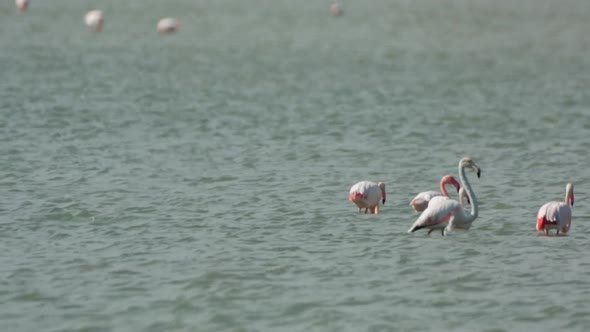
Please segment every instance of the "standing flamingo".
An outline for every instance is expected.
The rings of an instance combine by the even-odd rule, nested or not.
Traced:
[[[460,185],[458,181],[451,175],[446,175],[441,178],[440,185],[440,192],[432,191],[428,191],[422,192],[416,195],[409,204],[409,205],[413,207],[415,211],[420,212],[425,210],[428,206],[429,202],[433,197],[439,196],[443,196],[450,197],[444,185],[451,184],[459,191]]]
[[[27,0],[15,0],[15,4],[19,12],[23,13],[27,9],[29,1]]]
[[[549,229],[557,229],[556,235],[559,235],[560,229],[564,235],[568,233],[571,226],[572,210],[569,204],[574,205],[574,187],[572,183],[567,183],[566,188],[566,193],[564,202],[554,201],[546,203],[539,209],[536,217],[537,221],[536,230],[537,228],[537,235],[543,230],[545,235],[549,235]]]
[[[365,208],[365,214],[368,210],[372,214],[379,214],[379,201],[381,200],[384,205],[386,200],[385,184],[381,182],[376,183],[368,181],[362,181],[353,185],[350,189],[348,199],[354,203],[359,209],[359,214],[362,208]]]
[[[470,211],[465,211],[460,202],[440,196],[435,197],[431,200],[426,208],[408,231],[409,234],[423,228],[429,228],[428,234],[435,230],[441,230],[441,234],[445,236],[445,231],[450,231],[456,228],[463,229],[469,229],[471,225],[478,215],[478,204],[475,195],[465,174],[465,168],[470,168],[474,170],[479,178],[481,174],[481,169],[471,158],[467,157],[461,159],[458,166],[461,185],[467,192],[467,197],[471,205]]]

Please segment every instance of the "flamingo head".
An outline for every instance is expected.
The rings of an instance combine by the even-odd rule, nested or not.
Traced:
[[[456,189],[458,193],[461,187],[459,182],[451,175],[445,175],[442,179],[441,181],[443,185],[443,186],[447,184],[452,184]]]
[[[382,203],[385,204],[386,199],[385,184],[383,182],[379,182],[378,185],[381,190],[382,196]]]
[[[572,207],[574,204],[574,187],[572,183],[568,183],[566,186],[566,204],[570,204]]]
[[[460,162],[460,166],[463,168],[469,168],[473,169],[476,173],[478,178],[480,178],[481,172],[481,170],[479,166],[469,157],[464,157]]]

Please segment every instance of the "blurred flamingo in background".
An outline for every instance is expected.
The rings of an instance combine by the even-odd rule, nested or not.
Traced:
[[[465,174],[465,168],[470,168],[474,170],[479,178],[481,174],[481,169],[471,158],[465,157],[459,161],[459,172],[462,189],[466,190],[468,199],[471,203],[471,207],[470,211],[464,210],[461,202],[447,198],[443,196],[437,196],[431,199],[427,207],[408,231],[409,234],[423,228],[429,229],[428,235],[435,230],[440,230],[443,236],[447,230],[451,231],[456,228],[461,229],[469,229],[473,222],[478,217],[478,204],[475,195]]]
[[[343,12],[341,5],[336,1],[334,1],[331,5],[329,9],[331,15],[334,16],[340,16],[344,13]]]
[[[379,214],[379,204],[381,200],[384,205],[386,200],[385,184],[381,182],[376,183],[368,181],[362,181],[353,185],[350,189],[348,199],[354,203],[359,209],[359,214],[364,207],[366,214],[369,210],[371,214]]]
[[[177,32],[180,27],[180,21],[174,18],[168,17],[164,18],[163,18],[158,22],[157,27],[157,31],[163,34],[167,34]]]
[[[461,187],[459,183],[452,175],[446,175],[441,178],[440,185],[440,192],[432,191],[428,191],[422,192],[416,195],[412,200],[409,205],[413,207],[415,211],[420,212],[425,210],[428,206],[430,200],[434,197],[443,196],[450,197],[445,187],[448,184],[452,184],[458,192]]]
[[[18,11],[22,13],[22,12],[26,11],[27,7],[28,7],[29,1],[27,0],[15,0],[16,8],[17,6]]]
[[[565,198],[564,202],[554,201],[546,203],[539,209],[536,217],[537,221],[536,230],[537,228],[537,236],[542,230],[545,235],[549,235],[549,229],[556,229],[556,235],[559,235],[560,229],[562,233],[567,234],[571,226],[572,210],[570,206],[574,206],[574,185],[567,182]]]
[[[91,10],[85,15],[84,20],[85,23],[89,28],[92,32],[101,32],[103,27],[104,21],[104,16],[102,11],[100,10]]]

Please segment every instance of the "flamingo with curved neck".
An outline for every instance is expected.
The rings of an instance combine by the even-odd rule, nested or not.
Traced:
[[[566,186],[566,193],[564,202],[555,201],[544,204],[539,210],[537,214],[537,223],[536,227],[538,236],[541,231],[543,231],[545,235],[549,235],[549,229],[556,229],[556,235],[559,235],[560,229],[562,233],[567,234],[571,226],[572,210],[570,206],[574,206],[574,188],[573,184],[569,183]]]
[[[465,173],[465,168],[471,168],[476,172],[478,179],[482,173],[480,167],[475,164],[471,158],[466,157],[461,160],[458,165],[460,181],[462,186],[466,191],[468,199],[471,205],[470,211],[459,210],[462,213],[457,213],[451,221],[447,230],[452,230],[456,228],[463,229],[469,229],[474,221],[478,216],[478,203],[474,192]]]
[[[431,199],[438,196],[443,196],[450,197],[446,189],[446,185],[451,184],[455,187],[458,192],[461,187],[460,184],[452,175],[446,175],[441,178],[440,185],[440,192],[432,191],[428,191],[422,192],[416,195],[411,201],[409,205],[413,207],[415,211],[420,212],[424,211],[428,206]]]
[[[481,174],[481,169],[471,158],[467,157],[461,159],[458,166],[461,186],[466,191],[467,197],[471,205],[470,211],[465,211],[459,201],[442,197],[434,197],[426,208],[408,231],[410,233],[423,228],[429,229],[428,235],[435,230],[441,230],[441,234],[444,235],[446,231],[451,231],[454,229],[469,229],[478,215],[478,205],[477,200],[469,181],[465,174],[465,169],[469,168],[474,170],[479,178]]]

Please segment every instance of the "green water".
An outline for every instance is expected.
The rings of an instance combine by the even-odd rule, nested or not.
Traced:
[[[590,180],[587,140],[590,133],[590,2],[579,0],[558,1],[454,0],[344,2],[342,18],[328,16],[329,1],[188,1],[55,1],[34,1],[26,13],[18,15],[11,1],[0,4],[0,331],[585,331],[590,330],[587,185]],[[469,174],[480,204],[480,215],[469,232],[455,232],[446,237],[406,232],[417,216],[407,204],[417,192],[436,189],[442,174],[457,174],[457,161],[471,155],[482,168],[481,180]],[[562,200],[568,180],[576,185],[572,229],[569,237],[535,237],[535,212],[545,201]],[[346,198],[351,185],[361,180],[386,181],[389,197],[379,216],[361,215]],[[83,13],[96,7],[105,11],[105,27],[102,34],[91,34],[82,24]],[[157,20],[165,16],[179,17],[183,26],[178,34],[163,36],[155,31]]]

